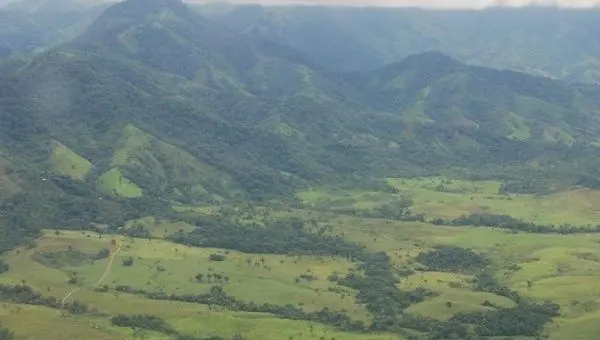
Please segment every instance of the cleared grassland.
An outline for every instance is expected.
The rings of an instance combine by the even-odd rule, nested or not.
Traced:
[[[274,340],[287,339],[291,336],[295,339],[318,339],[322,337],[340,339],[358,339],[373,340],[404,339],[395,335],[383,334],[353,334],[341,332],[327,326],[303,321],[282,320],[266,314],[208,310],[207,306],[169,301],[153,301],[126,294],[122,294],[117,297],[107,294],[95,293],[96,298],[89,302],[108,314],[127,313],[135,314],[143,312],[163,317],[179,332],[200,338],[212,335],[216,335],[228,338],[238,332],[244,334],[245,339],[258,340]],[[139,339],[164,340],[170,338],[162,334],[148,331],[136,332],[130,329],[111,326],[109,317],[78,316],[62,315],[51,308],[3,303],[0,307],[0,322],[14,331],[18,339],[31,340],[46,339],[50,340],[75,339],[106,340]]]
[[[326,209],[333,212],[343,210],[366,210],[392,202],[400,198],[398,195],[374,191],[355,190],[329,189],[318,188],[299,192],[297,196],[303,203],[309,207],[316,208],[320,210]]]
[[[541,301],[550,300],[560,304],[562,314],[547,330],[552,339],[595,339],[600,327],[600,235],[567,235],[518,233],[491,228],[436,226],[418,222],[403,222],[364,218],[298,209],[276,209],[255,207],[253,213],[239,212],[240,220],[260,223],[265,216],[276,217],[292,215],[319,219],[319,226],[331,226],[331,233],[365,245],[368,249],[386,251],[399,271],[422,266],[414,260],[417,255],[438,245],[454,245],[472,249],[492,260],[491,270],[499,281],[525,296]],[[209,283],[205,275],[215,273],[227,276],[227,282],[220,281],[226,292],[242,300],[260,303],[295,304],[310,312],[326,307],[336,310],[344,310],[355,319],[369,320],[365,308],[355,303],[353,291],[345,288],[345,293],[328,291],[337,284],[328,281],[326,277],[335,272],[346,274],[356,265],[343,259],[322,257],[249,254],[219,249],[185,247],[158,239],[151,240],[124,238],[122,249],[104,283],[110,286],[126,285],[151,291],[160,290],[174,294],[202,293],[218,282],[212,279]],[[56,269],[33,259],[35,253],[64,251],[69,248],[87,254],[97,254],[102,248],[110,248],[111,236],[77,232],[47,232],[34,249],[21,248],[4,256],[12,267],[10,271],[0,276],[0,282],[20,283],[24,281],[41,292],[61,298],[75,286],[67,284],[70,272],[77,272],[82,287],[72,298],[82,300],[108,314],[146,312],[164,317],[183,333],[202,336],[212,333],[227,337],[238,331],[248,339],[317,339],[321,337],[341,339],[389,339],[390,335],[362,335],[342,333],[323,325],[307,323],[280,319],[261,313],[239,313],[223,310],[209,310],[207,306],[168,301],[153,301],[127,294],[110,292],[100,293],[90,287],[104,272],[108,260],[92,261],[78,265],[67,264]],[[298,195],[309,205],[363,210],[394,201],[407,194],[415,200],[413,211],[448,218],[474,212],[504,213],[539,223],[597,223],[593,205],[600,200],[598,192],[578,190],[540,197],[525,195],[507,196],[498,194],[499,182],[448,181],[440,178],[418,180],[389,180],[401,191],[398,195],[378,192],[311,190]],[[490,308],[483,305],[485,301],[508,308],[514,304],[510,300],[493,294],[473,291],[472,276],[454,273],[419,271],[400,279],[399,288],[406,289],[426,288],[439,294],[409,308],[406,312],[444,320],[459,312],[484,311]],[[133,338],[131,331],[112,327],[106,319],[85,317],[65,320],[94,326],[100,333],[80,336],[91,339],[111,339],[115,335]],[[178,230],[191,231],[195,226],[147,218],[127,223],[144,225],[157,238]],[[218,212],[219,206],[180,207],[182,212],[202,214]],[[215,253],[226,256],[223,262],[210,261],[208,257]],[[122,266],[122,261],[130,257],[134,260],[131,267]],[[315,280],[297,279],[303,274],[313,275]],[[160,335],[147,333],[149,339],[159,339]],[[196,274],[203,274],[202,283],[195,279]],[[591,203],[579,204],[589,198]]]
[[[92,164],[87,160],[59,142],[53,141],[51,147],[50,159],[49,159],[52,170],[56,173],[70,177],[77,180],[84,180],[87,175],[92,168]]]
[[[289,303],[301,306],[309,312],[327,307],[336,310],[345,310],[356,319],[367,320],[367,314],[363,306],[354,303],[355,292],[347,288],[344,293],[328,291],[329,287],[337,287],[326,278],[335,272],[345,275],[355,264],[341,259],[259,254],[247,254],[217,249],[187,247],[160,240],[152,240],[124,238],[122,247],[103,283],[109,286],[126,285],[140,289],[178,294],[198,294],[206,292],[214,284],[223,284],[225,291],[239,299],[259,303],[285,304]],[[109,259],[93,261],[76,266],[66,263],[60,268],[51,267],[34,260],[35,254],[64,252],[69,250],[91,255],[97,254],[102,248],[111,248],[111,236],[105,235],[101,240],[96,234],[75,232],[62,232],[58,235],[48,231],[34,249],[20,249],[9,254],[6,258],[12,269],[7,275],[0,276],[1,281],[16,284],[23,281],[47,295],[52,295],[60,299],[76,286],[67,284],[69,273],[77,272],[79,289],[70,299],[89,298],[97,293],[92,286],[104,273]],[[209,255],[219,253],[227,258],[221,262],[209,261]],[[226,276],[228,281],[207,278],[215,273]],[[122,261],[130,257],[134,260],[133,266],[123,266]],[[310,280],[298,278],[304,273],[315,278]],[[203,274],[204,278],[200,283],[194,278],[198,274]]]
[[[529,221],[544,224],[554,224],[569,223],[577,225],[597,224],[600,220],[600,191],[587,189],[577,189],[545,195],[528,195],[524,194],[514,195],[499,194],[500,183],[495,181],[474,181],[452,180],[436,177],[417,179],[388,179],[389,184],[397,188],[402,192],[409,195],[414,200],[413,213],[423,213],[429,216],[445,218],[453,218],[474,213],[506,214]]]
[[[562,316],[547,328],[551,339],[595,339],[600,328],[598,321],[600,310],[600,235],[594,234],[568,235],[512,233],[505,230],[488,228],[434,226],[423,223],[413,223],[368,219],[360,219],[343,216],[328,222],[334,226],[334,232],[343,234],[346,239],[354,241],[363,241],[370,249],[387,251],[399,268],[410,268],[415,265],[413,257],[422,251],[426,251],[437,245],[454,245],[472,249],[489,257],[492,261],[491,267],[498,280],[525,296],[539,301],[552,300],[560,305]],[[418,272],[400,281],[401,287],[411,289],[423,287],[439,292],[439,296],[408,308],[409,312],[445,320],[456,312],[483,310],[481,304],[485,300],[507,306],[512,302],[492,294],[474,292],[470,290],[469,276],[452,273],[430,272]],[[461,287],[456,289],[449,286],[451,282]],[[451,301],[452,307],[447,307],[446,301]],[[578,333],[571,337],[570,332]]]
[[[32,340],[44,339],[49,340],[78,339],[103,340],[118,340],[122,339],[122,335],[116,330],[111,329],[108,320],[104,320],[85,317],[63,317],[53,309],[45,307],[2,303],[0,306],[0,323],[9,328],[16,334],[17,339]]]
[[[126,198],[130,198],[141,197],[143,194],[142,189],[136,184],[125,177],[123,175],[119,169],[114,168],[98,178],[99,189],[109,194],[113,194],[122,197]]]

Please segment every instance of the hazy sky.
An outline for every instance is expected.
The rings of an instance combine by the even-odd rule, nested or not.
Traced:
[[[267,4],[297,3],[312,4],[345,5],[365,5],[388,6],[414,6],[432,8],[482,8],[490,5],[501,4],[515,6],[519,6],[531,4],[545,4],[558,5],[562,7],[588,7],[600,5],[600,0],[536,0],[534,1],[526,0],[436,0],[229,0],[230,2],[239,3],[243,3],[247,2]]]

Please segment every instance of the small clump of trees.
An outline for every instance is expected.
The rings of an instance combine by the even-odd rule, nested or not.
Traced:
[[[471,250],[456,246],[448,245],[444,245],[442,246],[437,246],[434,250],[426,252],[421,252],[416,258],[416,260],[426,266],[428,270],[433,271],[472,273],[476,272],[486,267],[490,262],[488,259],[476,253]]]
[[[70,303],[62,304],[54,297],[45,297],[41,294],[35,291],[29,286],[24,284],[22,285],[12,285],[0,284],[0,301],[5,301],[13,303],[20,304],[44,306],[57,309],[64,309],[74,314],[85,314],[92,309],[86,303],[76,300]]]
[[[225,260],[227,258],[223,255],[214,253],[209,255],[209,260],[211,261],[220,262]]]
[[[130,256],[128,257],[124,260],[122,261],[122,265],[128,267],[133,265],[134,261],[132,257]]]
[[[121,327],[139,328],[144,329],[155,331],[167,334],[172,334],[176,333],[172,326],[165,321],[161,318],[157,316],[147,314],[131,315],[119,314],[111,318],[111,323],[116,326]]]

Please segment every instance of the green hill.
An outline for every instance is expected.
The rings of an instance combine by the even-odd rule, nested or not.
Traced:
[[[71,155],[79,155],[95,166],[87,183],[116,168],[144,192],[181,202],[220,201],[225,199],[295,197],[295,190],[311,183],[345,182],[369,178],[447,174],[472,178],[489,177],[512,181],[514,190],[538,192],[578,184],[596,186],[595,161],[587,156],[595,154],[599,133],[597,90],[592,86],[574,85],[512,72],[468,66],[436,52],[417,55],[373,71],[340,75],[327,73],[302,54],[286,46],[252,39],[205,19],[177,0],[129,0],[110,7],[79,38],[39,56],[5,75],[2,113],[4,122],[0,135],[8,151],[43,170],[42,152],[51,140],[70,146]],[[89,171],[89,164],[80,169],[66,153],[52,152],[54,172],[80,178]],[[556,162],[554,168],[543,165],[551,161]],[[75,165],[76,174],[66,171]]]

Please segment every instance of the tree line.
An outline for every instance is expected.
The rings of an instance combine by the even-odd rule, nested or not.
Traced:
[[[185,295],[167,294],[163,292],[151,292],[126,286],[119,286],[115,287],[116,291],[145,296],[150,299],[176,301],[208,305],[210,309],[214,306],[218,306],[226,308],[230,310],[257,313],[268,313],[282,319],[299,320],[318,322],[336,327],[345,331],[360,332],[365,330],[364,322],[352,320],[346,313],[333,311],[328,308],[313,312],[307,312],[297,307],[290,304],[284,305],[266,304],[257,304],[253,302],[245,302],[227,294],[220,285],[213,285],[208,293],[193,295],[189,294]]]
[[[435,225],[458,226],[483,226],[499,228],[532,233],[554,233],[563,234],[586,233],[600,233],[600,224],[594,226],[590,225],[586,226],[576,226],[568,224],[555,225],[551,224],[537,224],[507,215],[501,214],[476,213],[466,216],[461,216],[451,220],[447,220],[440,218],[434,218],[429,222]]]
[[[84,314],[91,311],[91,309],[87,303],[76,300],[69,303],[63,304],[54,297],[45,297],[40,294],[27,285],[14,285],[0,284],[0,300],[18,304],[35,305],[48,307],[58,309],[63,309],[74,314]]]
[[[195,230],[189,233],[179,232],[166,237],[173,242],[198,247],[209,247],[230,249],[248,253],[291,254],[300,254],[322,256],[337,256],[354,258],[361,254],[364,247],[356,243],[348,243],[340,236],[318,235],[310,231],[303,220],[292,218],[278,221],[273,221],[264,226],[246,226],[229,221],[220,223],[199,225]]]

